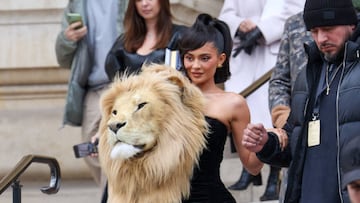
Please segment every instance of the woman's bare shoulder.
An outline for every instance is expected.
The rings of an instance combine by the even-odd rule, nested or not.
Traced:
[[[246,100],[242,95],[232,92],[225,92],[224,95],[223,99],[233,105],[239,106],[237,105],[242,105],[246,104]]]

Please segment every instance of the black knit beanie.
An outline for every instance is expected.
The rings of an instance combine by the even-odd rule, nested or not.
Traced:
[[[329,26],[342,25],[357,25],[357,17],[356,12],[351,0],[306,0],[304,8],[303,16],[304,20],[307,30],[309,30],[315,27]]]

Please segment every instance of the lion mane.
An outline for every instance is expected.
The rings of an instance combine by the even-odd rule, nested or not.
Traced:
[[[206,145],[206,136],[208,129],[204,114],[204,98],[200,90],[195,86],[180,72],[168,66],[156,64],[152,64],[143,67],[140,73],[136,75],[117,77],[108,90],[102,95],[101,102],[102,117],[100,126],[99,158],[102,167],[108,179],[108,202],[113,203],[172,203],[181,202],[182,198],[188,198],[190,191],[190,182],[194,167],[197,167],[199,157]]]

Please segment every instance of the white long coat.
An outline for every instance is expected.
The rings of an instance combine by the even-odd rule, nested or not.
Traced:
[[[237,30],[241,22],[246,19],[250,19],[256,24],[263,34],[264,39],[262,44],[256,46],[250,56],[243,51],[235,58],[230,55],[230,69],[232,76],[225,84],[225,90],[227,91],[239,93],[268,71],[275,65],[285,21],[287,17],[298,12],[303,9],[303,3],[297,3],[297,0],[225,0],[218,19],[225,21],[229,26],[234,42],[234,49],[239,44],[239,39],[234,37]],[[250,95],[247,99],[250,111],[252,123],[263,123],[265,127],[272,127],[268,103],[268,82],[259,89]]]

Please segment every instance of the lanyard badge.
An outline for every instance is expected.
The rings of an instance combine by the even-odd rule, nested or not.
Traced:
[[[313,120],[309,121],[308,130],[308,147],[316,146],[320,144],[320,122],[318,114],[314,114],[312,115],[312,119]]]

